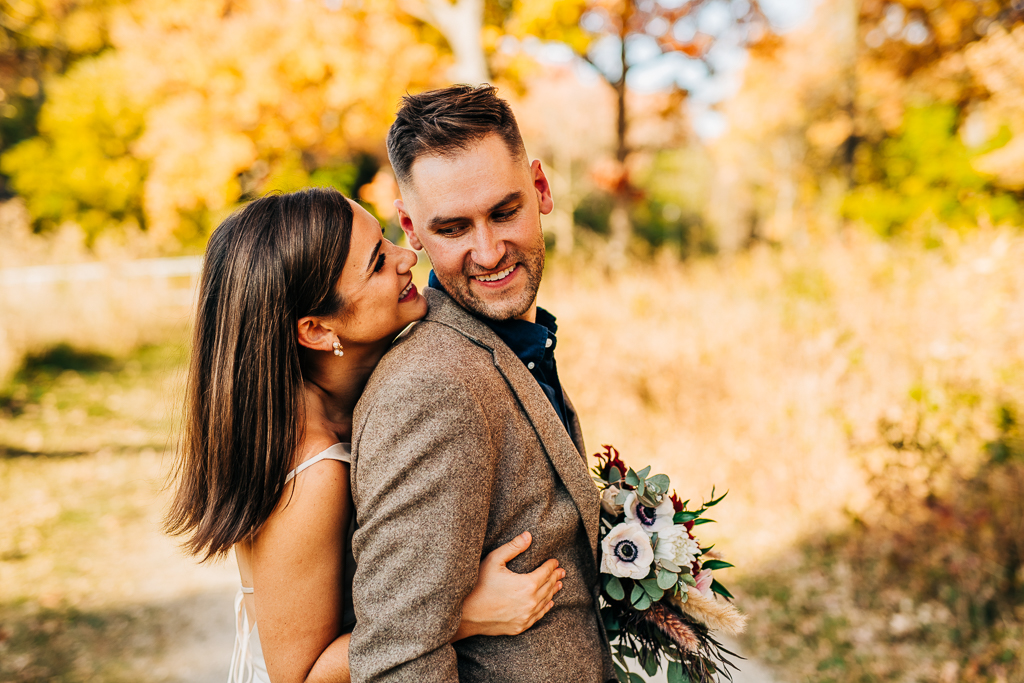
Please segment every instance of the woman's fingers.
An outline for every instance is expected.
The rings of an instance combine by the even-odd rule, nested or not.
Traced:
[[[493,562],[503,566],[529,548],[533,538],[528,530],[505,544],[495,549],[484,558],[484,563],[488,563]]]
[[[551,572],[543,583],[539,585],[535,594],[541,599],[545,601],[550,600],[553,595],[560,589],[561,580],[565,575],[564,569],[557,569]]]
[[[564,575],[564,571],[559,569],[559,561],[553,558],[545,562],[532,572],[526,575],[532,579],[537,587],[543,586],[550,580],[552,576],[560,572]]]

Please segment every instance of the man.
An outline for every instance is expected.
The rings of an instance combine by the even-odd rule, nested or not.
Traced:
[[[535,305],[544,265],[544,243],[539,216],[553,209],[550,188],[539,161],[529,162],[512,111],[491,87],[456,87],[407,97],[388,135],[388,151],[403,198],[397,205],[402,226],[413,248],[426,250],[433,264],[428,316],[400,340],[377,367],[354,415],[352,489],[359,528],[352,543],[357,563],[353,597],[357,620],[349,654],[354,681],[476,681],[601,683],[614,678],[608,645],[596,606],[599,497],[587,471],[578,419],[559,383],[553,355],[556,344],[554,318]],[[531,547],[508,566],[526,573],[553,556],[567,573],[552,611],[519,636],[473,637],[450,644],[459,622],[462,602],[474,586],[481,556],[528,529],[534,538]]]

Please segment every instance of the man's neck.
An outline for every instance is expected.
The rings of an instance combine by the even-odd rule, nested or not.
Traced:
[[[526,321],[532,323],[536,323],[537,313],[537,305],[535,301],[527,311],[523,314],[517,317],[517,319]]]

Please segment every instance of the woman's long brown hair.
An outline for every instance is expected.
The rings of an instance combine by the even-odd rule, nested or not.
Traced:
[[[167,533],[185,536],[184,547],[203,561],[223,555],[236,543],[256,532],[267,519],[279,500],[299,437],[303,378],[297,334],[297,321],[304,316],[327,316],[337,314],[344,305],[336,289],[349,249],[353,214],[349,202],[335,190],[320,188],[257,199],[226,219],[212,234],[206,250],[200,286],[188,378],[184,422],[174,471],[175,493],[164,525]]]

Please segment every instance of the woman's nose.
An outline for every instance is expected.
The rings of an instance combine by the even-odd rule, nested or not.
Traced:
[[[397,269],[400,274],[407,273],[418,261],[418,256],[413,250],[395,246],[398,251],[396,260],[397,262]]]

